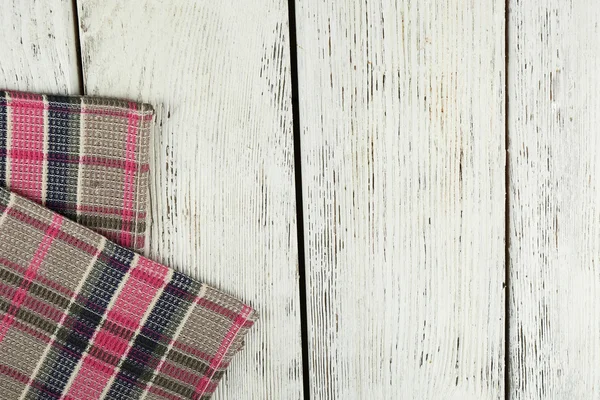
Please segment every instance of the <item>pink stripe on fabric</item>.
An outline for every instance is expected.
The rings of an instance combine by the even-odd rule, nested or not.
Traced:
[[[130,113],[109,108],[104,108],[100,105],[90,104],[86,104],[86,109],[80,109],[79,106],[74,107],[72,106],[61,108],[61,112],[65,112],[75,114],[85,114],[100,115],[118,117],[128,117]],[[10,91],[8,92],[11,97],[20,97],[21,103],[28,105],[31,103],[35,103],[38,101],[35,95],[28,92],[22,92]],[[153,114],[151,112],[146,114],[142,114],[144,122],[153,119]],[[64,106],[64,104],[59,102],[50,102],[48,104]]]
[[[44,142],[44,103],[42,95],[16,93],[10,93],[9,106],[12,110],[12,140],[10,144],[11,169],[10,173],[11,189],[37,202],[42,202],[42,178],[44,158],[43,150]]]
[[[123,205],[122,222],[121,231],[119,235],[119,243],[127,247],[131,247],[132,243],[132,235],[130,231],[130,227],[132,219],[130,216],[133,209],[134,183],[135,175],[134,173],[136,164],[135,159],[135,153],[138,130],[138,123],[140,116],[132,111],[136,110],[136,103],[129,102],[130,111],[128,117],[128,130],[126,142],[125,168]]]
[[[237,316],[228,331],[220,345],[218,350],[210,364],[210,367],[204,375],[196,387],[196,391],[192,398],[197,399],[201,398],[209,387],[214,374],[221,364],[222,361],[232,343],[234,338],[245,323],[252,311],[252,308],[244,304],[241,311]]]
[[[129,169],[133,168],[134,171],[149,172],[149,164],[146,163],[139,165],[135,162],[133,164],[118,159],[95,156],[76,156],[66,154],[60,157],[53,156],[49,156],[42,151],[44,150],[18,149],[12,149],[9,153],[12,160],[45,159],[43,160],[61,162],[69,164],[80,164],[94,166],[103,166],[108,168],[123,169]],[[6,156],[6,150],[0,150],[0,156]]]
[[[25,273],[20,286],[12,297],[10,306],[0,322],[0,343],[2,342],[15,319],[17,312],[27,296],[27,292],[33,280],[35,280],[38,271],[54,239],[58,235],[60,227],[63,221],[63,217],[59,215],[55,214],[50,225],[47,229],[44,236],[37,249]]]
[[[167,267],[144,258],[140,257],[136,266],[132,269],[115,302],[107,314],[106,321],[114,323],[135,332],[139,327],[145,314],[157,293],[166,285],[165,279],[169,271]],[[75,396],[79,393],[101,393],[116,371],[115,366],[106,363],[93,357],[87,352],[84,357],[79,371],[68,392],[66,397]],[[131,346],[131,340],[124,339],[103,328],[97,334],[90,346],[94,346],[102,349],[118,358],[123,357],[128,351]]]

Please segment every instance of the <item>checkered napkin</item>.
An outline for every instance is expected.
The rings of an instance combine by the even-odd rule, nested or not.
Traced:
[[[92,97],[74,97],[43,95],[29,93],[0,91],[0,185],[43,205],[100,233],[124,247],[139,249],[144,248],[144,234],[146,227],[146,207],[149,164],[148,159],[149,136],[153,117],[153,108],[147,104]]]
[[[14,92],[0,92],[0,187],[0,199],[0,399],[206,399],[211,396],[234,354],[243,348],[243,337],[256,319],[255,311],[236,299],[133,252],[144,246],[148,171],[148,146],[153,114],[150,105],[102,98],[56,96]]]
[[[210,397],[234,354],[242,348],[244,336],[257,317],[253,309],[228,295],[113,243],[96,233],[16,194],[0,188],[0,391],[2,399],[206,399]]]

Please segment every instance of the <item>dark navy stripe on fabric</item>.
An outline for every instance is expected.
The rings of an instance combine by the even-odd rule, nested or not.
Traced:
[[[0,92],[0,186],[6,186],[6,155],[7,123],[7,101],[5,92]]]
[[[7,208],[10,201],[10,193],[9,191],[5,189],[0,187],[0,213],[5,212],[3,211]]]
[[[62,96],[56,96],[48,95],[48,134],[47,167],[46,206],[53,208],[69,218],[75,219],[77,214],[76,206],[77,198],[77,180],[79,164],[67,162],[69,155],[79,157],[79,133],[80,113],[68,112],[74,106],[79,110],[79,99]]]
[[[127,398],[138,383],[145,383],[152,375],[153,366],[148,366],[148,361],[152,358],[161,358],[167,347],[167,343],[159,346],[158,342],[170,323],[174,322],[177,326],[180,321],[172,321],[178,315],[183,315],[195,297],[195,293],[190,293],[191,288],[196,286],[191,279],[175,271],[171,280],[166,286],[149,315],[139,334],[134,338],[134,343],[121,367],[119,372],[108,393],[107,398]]]
[[[85,283],[82,292],[89,293],[87,300],[81,312],[74,316],[77,321],[65,341],[64,347],[59,350],[53,349],[57,353],[55,357],[47,357],[47,360],[53,360],[50,368],[41,368],[40,372],[49,371],[45,376],[35,380],[39,385],[33,385],[41,389],[30,388],[31,391],[37,391],[39,399],[57,399],[62,394],[67,383],[82,355],[89,345],[91,338],[101,322],[101,318],[129,268],[134,256],[132,251],[122,248],[112,243],[107,242],[104,250],[98,258],[95,266],[100,272],[92,279]]]

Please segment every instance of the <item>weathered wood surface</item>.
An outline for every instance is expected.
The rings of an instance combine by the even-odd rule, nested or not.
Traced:
[[[338,2],[330,0],[298,0],[297,5],[298,59],[305,241],[307,252],[307,285],[311,399],[502,399],[504,394],[504,206],[505,202],[504,103],[504,4],[497,1],[414,1],[370,0],[359,2]]]
[[[597,367],[600,360],[600,187],[598,181],[600,170],[599,100],[600,86],[600,9],[597,2],[589,0],[573,1],[548,0],[533,2],[511,0],[510,4],[508,92],[509,96],[510,234],[510,399],[600,399],[600,372]]]
[[[66,94],[78,94],[80,90],[79,85],[77,58],[77,48],[75,38],[73,7],[70,0],[56,0],[51,2],[27,0],[7,0],[2,3],[2,12],[0,12],[0,88],[5,89]]]
[[[307,265],[310,398],[498,399],[503,397],[504,341],[504,13],[502,1],[371,1],[344,3],[322,0],[297,0],[301,142]],[[157,105],[157,127],[153,144],[151,256],[249,300],[260,310],[262,317],[214,398],[259,399],[302,399],[293,153],[286,1],[266,0],[251,4],[232,2],[82,0],[78,4],[80,22],[75,22],[72,1],[10,0],[0,15],[0,87],[52,93],[80,94],[75,29],[80,28],[86,93],[147,100]],[[599,277],[600,190],[595,183],[600,138],[594,132],[600,80],[595,77],[600,65],[600,10],[592,0],[527,2],[509,1],[508,77],[510,294],[509,395],[511,399],[567,399],[600,397],[600,376],[595,366],[600,358]]]
[[[118,96],[148,101],[156,106],[156,126],[152,149],[151,194],[152,211],[149,254],[153,257],[251,302],[260,312],[261,318],[246,340],[246,348],[235,360],[214,398],[219,399],[302,399],[301,354],[294,178],[287,2],[282,0],[262,0],[248,3],[233,1],[170,1],[150,0],[131,2],[116,0],[78,0],[85,89],[87,94]]]

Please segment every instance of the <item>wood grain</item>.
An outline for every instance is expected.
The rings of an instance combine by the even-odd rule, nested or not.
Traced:
[[[156,124],[152,151],[150,256],[249,301],[259,310],[261,318],[249,335],[244,351],[234,360],[226,377],[217,390],[215,399],[302,399],[301,355],[292,127],[287,5],[284,0],[261,0],[247,3],[230,0],[215,2],[145,0],[134,2],[115,0],[85,0],[78,2],[86,93],[125,97],[147,101],[156,106]]]
[[[502,1],[413,1],[370,0],[349,3],[329,0],[298,0],[297,5],[299,87],[304,217],[306,241],[311,399],[503,399],[504,347],[504,202],[505,177],[504,128],[504,10]]]
[[[508,84],[509,95],[510,209],[510,398],[515,399],[600,399],[600,372],[597,367],[600,359],[600,188],[598,183],[600,139],[597,130],[600,125],[599,101],[600,85],[600,11],[596,2],[589,0],[568,1],[550,0],[529,2],[511,0],[510,4],[509,37],[510,42]]]
[[[75,40],[75,27],[71,0],[56,0],[51,2],[30,0],[7,0],[2,3],[2,11],[0,15],[0,53],[2,57],[0,64],[0,88],[4,89],[65,94],[78,94],[80,89],[79,84],[77,58],[77,48]]]

